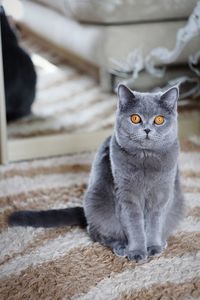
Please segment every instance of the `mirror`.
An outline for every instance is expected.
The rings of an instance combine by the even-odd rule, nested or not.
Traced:
[[[195,1],[191,1],[180,6],[172,5],[167,8],[162,2],[152,3],[152,10],[146,14],[146,0],[141,2],[138,6],[133,2],[114,1],[111,5],[104,1],[83,1],[67,0],[63,1],[41,0],[2,0],[1,21],[5,92],[5,105],[8,123],[6,127],[2,103],[1,104],[1,141],[7,134],[7,151],[5,145],[4,152],[8,154],[8,160],[17,160],[35,158],[96,149],[103,139],[112,132],[115,116],[117,94],[112,92],[121,80],[134,90],[145,91],[157,90],[176,83],[178,78],[182,97],[179,105],[180,109],[180,136],[199,134],[199,103],[196,98],[199,93],[199,75],[198,63],[199,37],[191,31],[194,36],[189,45],[184,45],[183,54],[179,40],[187,28],[199,11]],[[192,110],[192,114],[185,116]],[[188,68],[188,59],[191,60]],[[157,63],[160,56],[161,62]],[[162,46],[161,51],[157,48]]]
[[[64,16],[51,7],[46,7],[40,4],[27,1],[17,1],[15,10],[13,0],[11,9],[6,4],[10,1],[5,1],[5,9],[1,6],[1,21],[5,92],[9,159],[14,160],[53,155],[96,148],[100,142],[112,129],[116,104],[116,96],[110,93],[103,93],[99,83],[99,73],[98,66],[86,59],[84,61],[82,50],[80,57],[75,53],[71,52],[59,42],[56,40],[58,32],[61,37],[72,32],[67,28],[63,27]],[[44,20],[48,19],[49,14],[55,16],[49,25],[41,30],[41,35],[37,34],[38,24],[30,25],[31,18],[37,11],[43,15]],[[49,37],[54,34],[55,44]],[[69,49],[70,37],[66,37]],[[16,12],[22,15],[19,19]],[[88,36],[89,31],[84,34]],[[72,24],[72,28],[77,25]],[[43,32],[48,29],[48,33]]]

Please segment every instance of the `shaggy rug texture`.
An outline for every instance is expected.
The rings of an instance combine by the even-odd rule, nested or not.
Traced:
[[[6,219],[10,212],[20,209],[44,209],[69,207],[82,204],[84,192],[87,186],[89,172],[94,153],[86,153],[26,162],[15,163],[0,167],[0,258],[0,299],[4,300],[13,299],[49,299],[110,300],[114,299],[125,300],[151,300],[163,300],[174,299],[179,300],[200,299],[200,141],[198,137],[182,142],[182,151],[180,157],[180,164],[182,176],[182,184],[186,201],[185,216],[180,225],[169,239],[167,248],[162,255],[150,259],[146,262],[137,264],[124,258],[120,258],[114,255],[111,250],[91,241],[85,230],[68,227],[56,229],[44,229],[22,228],[18,227],[8,228]]]

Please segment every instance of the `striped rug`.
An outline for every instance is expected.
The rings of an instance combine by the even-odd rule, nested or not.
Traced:
[[[186,203],[185,217],[178,228],[169,239],[168,247],[162,255],[150,259],[145,263],[137,264],[126,259],[117,257],[108,249],[91,241],[85,230],[77,228],[44,229],[22,228],[8,228],[6,222],[7,215],[16,209],[37,209],[60,208],[81,205],[87,184],[89,172],[94,153],[84,153],[27,162],[14,163],[0,167],[0,287],[0,299],[5,300],[14,299],[49,299],[110,300],[114,299],[125,300],[165,300],[172,299],[179,300],[200,299],[200,141],[199,137],[195,137],[183,142],[180,162],[182,177],[182,182]]]
[[[113,126],[116,106],[116,96],[112,94],[103,93],[96,79],[78,70],[70,64],[69,60],[53,49],[51,49],[45,43],[33,36],[23,32],[21,41],[22,47],[30,53],[37,72],[37,89],[36,98],[32,106],[32,115],[9,124],[8,129],[8,137],[13,139],[16,138],[22,138],[52,134],[63,133],[67,133],[88,132],[97,130],[106,129]]]

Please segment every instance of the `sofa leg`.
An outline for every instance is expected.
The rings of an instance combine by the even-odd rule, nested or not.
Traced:
[[[100,81],[100,85],[103,92],[111,92],[113,91],[112,80],[112,74],[111,74],[104,68],[100,68],[99,75]]]

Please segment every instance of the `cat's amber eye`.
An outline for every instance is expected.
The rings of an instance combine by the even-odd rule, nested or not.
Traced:
[[[131,117],[131,119],[132,123],[137,124],[141,122],[141,119],[139,115],[135,114],[134,113]]]
[[[158,116],[156,116],[154,120],[154,123],[158,125],[162,125],[164,122],[164,117],[160,115]]]

